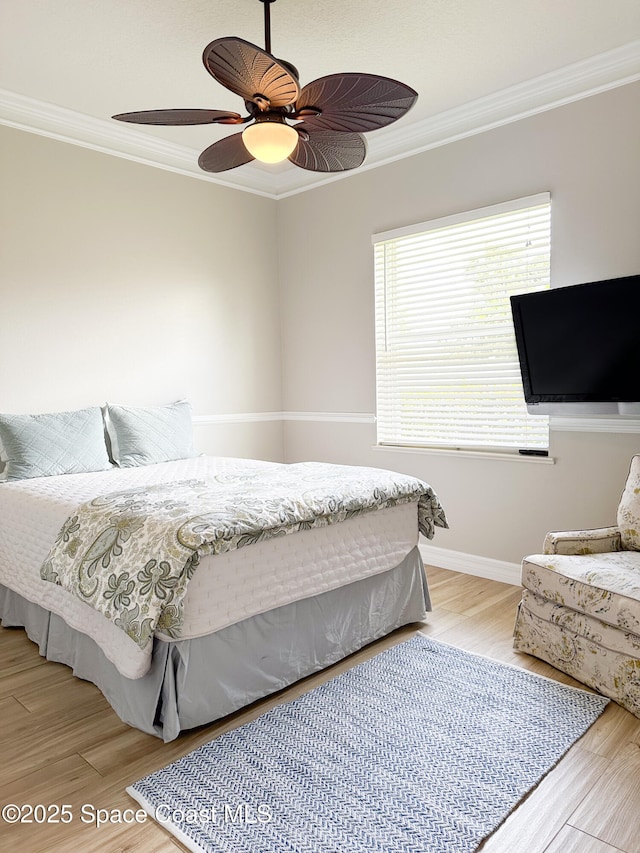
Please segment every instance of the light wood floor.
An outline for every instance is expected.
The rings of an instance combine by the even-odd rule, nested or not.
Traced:
[[[416,628],[402,630],[336,666],[219,723],[184,736],[166,745],[121,723],[94,685],[75,679],[65,666],[45,661],[21,629],[0,629],[0,803],[70,804],[74,817],[71,823],[51,825],[0,825],[0,850],[27,853],[67,853],[176,853],[183,848],[153,822],[129,826],[110,823],[99,828],[80,820],[83,803],[102,809],[126,809],[135,805],[125,792],[125,786],[229,729],[248,721],[281,700],[292,698],[379,650],[408,637]],[[482,853],[640,853],[640,721],[612,702],[607,710],[482,847]],[[427,568],[434,608],[422,630],[425,634],[473,652],[489,656],[577,686],[573,680],[536,659],[512,652],[511,635],[519,588],[435,568]]]

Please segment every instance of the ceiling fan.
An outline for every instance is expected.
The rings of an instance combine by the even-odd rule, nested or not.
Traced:
[[[137,124],[178,126],[208,124],[248,125],[244,130],[216,142],[201,153],[197,164],[207,172],[222,172],[256,160],[268,163],[280,162],[286,159],[304,169],[319,172],[337,172],[356,168],[362,164],[366,155],[366,144],[362,133],[386,126],[400,118],[413,106],[418,96],[411,87],[389,78],[365,73],[332,74],[318,79],[300,89],[297,69],[290,63],[271,55],[270,6],[276,0],[258,0],[264,4],[265,50],[236,36],[215,39],[204,49],[203,62],[208,72],[222,85],[243,98],[248,115],[219,110],[193,109],[148,110],[114,115],[114,119]]]

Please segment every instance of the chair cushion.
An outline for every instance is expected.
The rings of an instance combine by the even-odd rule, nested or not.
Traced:
[[[617,512],[617,519],[621,534],[622,549],[640,551],[640,455],[636,455],[632,459],[628,477]]]
[[[637,675],[640,663],[640,636],[612,627],[593,617],[550,602],[524,590],[514,629],[514,648],[542,659],[586,685],[613,699],[633,714],[640,717],[640,681]]]
[[[534,555],[524,558],[522,569],[522,584],[525,588],[550,601],[567,606],[573,610],[591,615],[608,624],[618,628],[640,634],[640,551],[620,551],[615,553],[570,556],[560,555]]]
[[[640,635],[630,631],[625,631],[604,622],[600,619],[541,597],[524,588],[521,606],[539,619],[541,624],[555,625],[576,636],[585,638],[604,652],[611,651],[635,659],[640,659]]]

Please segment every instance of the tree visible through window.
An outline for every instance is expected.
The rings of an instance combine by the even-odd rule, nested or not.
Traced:
[[[507,450],[548,447],[548,418],[528,415],[524,401],[510,305],[512,295],[549,288],[550,257],[550,195],[539,195],[374,236],[376,299],[376,355],[378,444]]]

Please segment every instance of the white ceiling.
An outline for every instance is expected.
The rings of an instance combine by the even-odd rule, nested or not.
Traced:
[[[302,84],[330,73],[349,71],[377,73],[403,81],[418,91],[420,99],[410,113],[394,125],[367,135],[369,154],[363,169],[574,98],[640,78],[640,0],[278,0],[271,6],[272,52],[297,66]],[[234,130],[227,127],[137,128],[112,121],[111,114],[135,110],[183,107],[243,110],[241,100],[214,81],[200,62],[203,49],[213,38],[235,35],[264,47],[263,4],[255,0],[1,0],[0,19],[0,122],[210,179],[196,167],[198,152]],[[275,167],[252,164],[218,175],[212,180],[277,197],[304,189],[328,178],[285,164]]]

